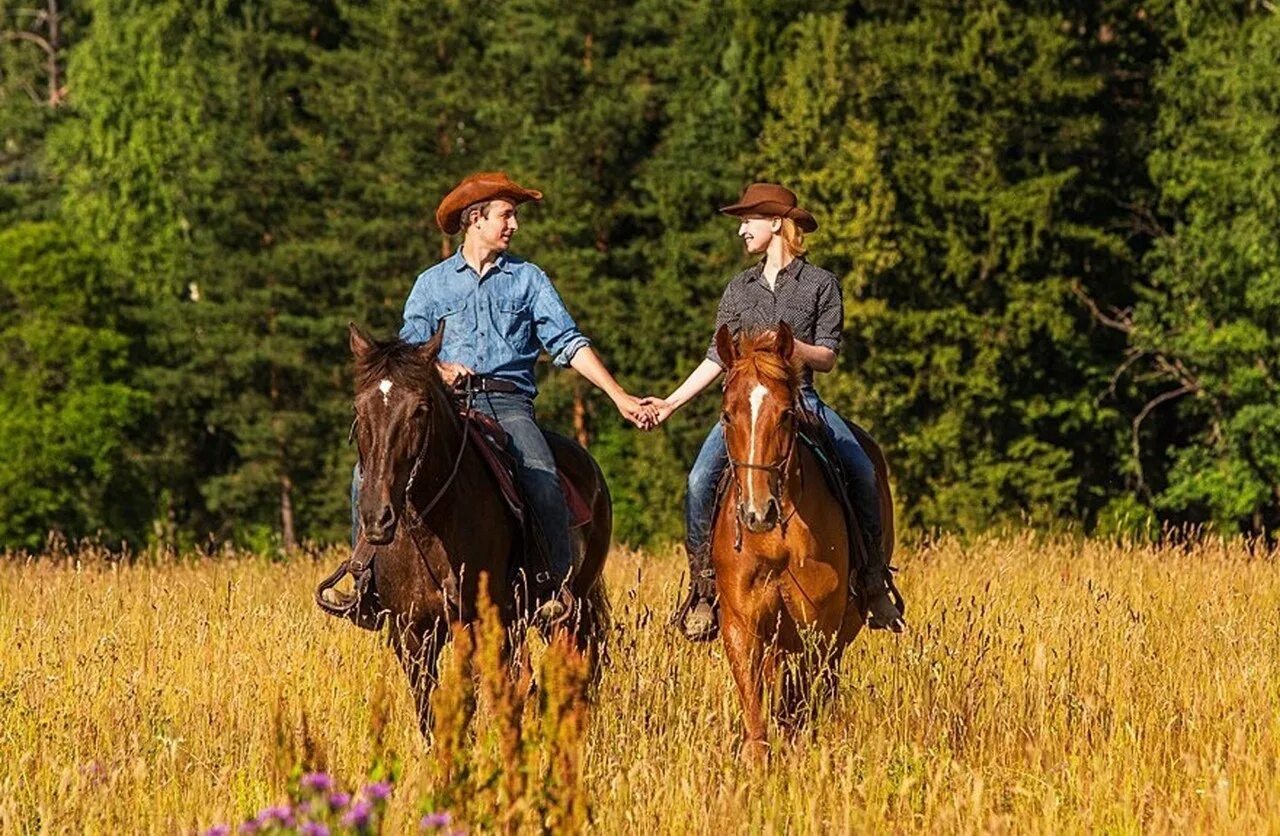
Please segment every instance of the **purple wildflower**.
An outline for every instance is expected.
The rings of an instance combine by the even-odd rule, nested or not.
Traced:
[[[360,829],[366,828],[370,823],[373,812],[373,806],[367,801],[362,800],[355,803],[341,820],[341,824],[345,826]]]
[[[328,802],[330,809],[336,811],[345,807],[351,802],[351,795],[341,792],[331,793],[328,797]]]
[[[330,836],[330,831],[328,827],[322,823],[318,822],[305,822],[299,829],[300,836]]]
[[[423,817],[420,822],[421,829],[441,829],[449,826],[452,820],[450,812],[442,811],[429,814]]]
[[[304,789],[312,792],[321,793],[328,793],[334,790],[334,781],[327,773],[321,772],[313,772],[305,775],[300,779],[300,786]]]
[[[218,824],[212,826],[205,831],[204,836],[230,836],[231,832],[230,826],[226,824]]]
[[[261,809],[253,823],[256,829],[247,832],[254,832],[258,829],[269,828],[274,824],[278,824],[284,827],[293,827],[295,823],[294,811],[287,805],[280,805]]]
[[[243,834],[256,834],[262,828],[258,820],[254,819],[244,822],[238,829],[238,833]]]
[[[364,787],[362,791],[363,798],[373,801],[382,802],[387,800],[390,796],[392,791],[392,784],[385,781],[370,784]]]

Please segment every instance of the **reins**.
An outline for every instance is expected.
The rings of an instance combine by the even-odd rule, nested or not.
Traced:
[[[465,396],[460,425],[462,440],[450,474],[427,505],[420,511],[414,510],[409,495],[424,459],[435,424],[435,416],[433,416],[427,437],[420,448],[405,487],[405,510],[411,510],[421,520],[437,505],[453,482],[459,471],[461,463],[466,451],[471,433],[469,428],[471,412],[475,391],[472,387],[471,378],[467,377],[463,392]]]

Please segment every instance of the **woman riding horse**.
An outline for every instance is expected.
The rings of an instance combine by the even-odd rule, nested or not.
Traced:
[[[840,284],[833,274],[805,260],[804,233],[816,231],[817,223],[812,214],[797,205],[795,193],[779,184],[755,183],[747,188],[739,201],[719,211],[742,219],[738,229],[747,253],[762,258],[757,264],[733,277],[725,290],[717,314],[716,327],[727,326],[731,334],[788,324],[795,337],[793,356],[803,367],[800,393],[805,406],[822,420],[838,453],[861,525],[867,552],[858,581],[870,628],[902,631],[904,618],[893,597],[882,544],[877,479],[874,465],[843,418],[822,401],[813,385],[813,373],[833,370],[840,347],[843,313]],[[690,568],[690,591],[678,614],[684,634],[692,641],[708,641],[717,635],[715,574],[710,562],[710,533],[717,488],[728,462],[723,426],[716,424],[709,433],[689,475],[686,504],[686,545]],[[659,422],[693,398],[720,376],[725,366],[713,340],[704,360],[665,401],[656,401]]]

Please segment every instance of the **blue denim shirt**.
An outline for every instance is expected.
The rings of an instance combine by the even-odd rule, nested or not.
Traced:
[[[425,270],[418,277],[406,301],[401,338],[412,343],[426,342],[432,334],[439,320],[445,320],[445,334],[440,360],[464,364],[478,373],[510,381],[531,397],[537,394],[533,366],[544,348],[556,365],[566,367],[578,350],[591,343],[579,330],[546,274],[538,266],[508,254],[501,254],[483,278],[465,262],[460,249],[453,256]]]

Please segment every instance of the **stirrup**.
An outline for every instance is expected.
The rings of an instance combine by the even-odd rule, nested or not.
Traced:
[[[668,620],[668,627],[684,636],[691,641],[708,641],[715,638],[718,633],[718,596],[714,581],[714,569],[705,569],[691,577],[686,594],[677,606],[672,615]],[[695,636],[690,635],[685,627],[686,618],[698,604],[706,602],[712,611],[712,626],[706,631]]]
[[[387,611],[377,607],[377,590],[371,590],[372,568],[367,563],[357,571],[352,571],[352,560],[348,559],[342,562],[335,571],[325,578],[316,588],[314,597],[318,606],[329,615],[348,620],[362,629],[376,632],[381,630],[386,621]],[[334,589],[348,573],[353,578],[354,592],[348,594]]]

